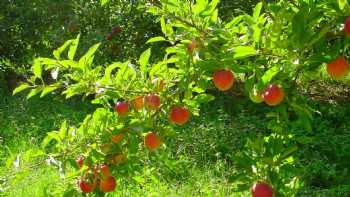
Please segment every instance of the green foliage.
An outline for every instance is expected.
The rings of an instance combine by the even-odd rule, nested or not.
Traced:
[[[113,176],[117,174],[126,178],[132,177],[138,182],[143,183],[143,177],[137,177],[137,173],[142,167],[142,142],[147,133],[155,132],[163,142],[174,136],[177,126],[168,121],[170,112],[173,106],[181,106],[188,110],[191,115],[197,116],[202,105],[214,100],[213,92],[217,93],[210,81],[217,70],[225,69],[234,72],[236,86],[235,93],[248,98],[253,89],[266,96],[264,92],[269,85],[276,84],[286,93],[284,100],[276,106],[264,99],[267,104],[275,106],[264,111],[267,122],[263,131],[249,133],[243,136],[234,150],[226,157],[238,170],[232,174],[232,179],[238,183],[236,191],[245,192],[256,181],[264,181],[272,185],[276,196],[298,196],[305,184],[303,180],[302,160],[298,157],[302,146],[313,142],[311,133],[315,131],[314,118],[319,111],[310,105],[310,100],[300,96],[301,91],[314,73],[325,73],[324,65],[337,57],[347,55],[348,38],[342,35],[341,25],[350,8],[346,1],[289,1],[261,2],[256,5],[251,14],[242,14],[229,21],[220,20],[218,7],[219,1],[209,1],[203,0],[192,2],[181,0],[168,0],[146,4],[147,11],[155,16],[160,23],[161,36],[150,38],[146,43],[163,42],[168,43],[163,60],[151,59],[153,50],[147,48],[135,62],[132,55],[129,61],[108,63],[94,60],[104,43],[99,42],[93,45],[82,54],[75,55],[80,39],[80,35],[75,39],[67,41],[53,53],[54,58],[37,58],[33,61],[32,74],[26,85],[19,86],[14,93],[30,89],[27,99],[41,93],[41,97],[59,90],[67,99],[78,95],[93,98],[92,103],[97,104],[99,109],[87,116],[79,126],[72,126],[64,122],[59,130],[48,133],[42,144],[45,153],[31,155],[40,157],[44,154],[57,163],[60,170],[78,167],[73,160],[82,154],[86,161],[82,168],[68,172],[67,183],[73,185],[73,179],[87,175],[92,167],[104,163],[113,164],[115,154],[127,156],[129,162],[119,163],[111,168]],[[117,101],[127,102],[132,108],[135,97],[142,96],[147,103],[148,95],[158,95],[161,105],[152,109],[149,103],[141,110],[131,108],[126,115],[122,115],[116,107],[116,113],[110,110]],[[111,138],[121,134],[126,135],[126,139],[111,145]],[[52,79],[48,80],[43,78],[44,73],[51,73]],[[64,190],[68,193],[76,190],[71,185]],[[111,2],[100,2],[105,6]],[[327,173],[332,177],[338,173]],[[62,54],[68,50],[67,56]]]

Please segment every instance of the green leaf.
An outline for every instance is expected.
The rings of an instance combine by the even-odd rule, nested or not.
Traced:
[[[40,79],[42,78],[41,74],[42,76],[42,67],[40,59],[35,59],[32,68],[33,73],[36,78],[40,78]]]
[[[234,48],[234,54],[233,58],[236,59],[241,59],[252,56],[257,55],[257,50],[256,52],[255,48],[248,46],[238,46]]]
[[[278,74],[278,73],[280,70],[278,66],[274,66],[272,67],[264,73],[264,74],[261,78],[263,84],[265,85],[269,83],[276,74]]]
[[[111,78],[111,74],[113,70],[121,66],[121,63],[119,62],[115,63],[114,63],[110,65],[105,69],[105,72],[104,76],[102,80],[108,82],[109,82]]]
[[[108,0],[101,0],[101,6],[107,5],[106,4],[110,1]]]
[[[338,4],[340,9],[343,10],[344,10],[344,9],[348,4],[349,3],[345,0],[338,0]]]
[[[67,122],[65,119],[61,125],[60,129],[58,133],[61,140],[63,140],[65,138],[68,128]]]
[[[67,40],[62,46],[55,50],[54,50],[53,54],[56,59],[59,60],[60,58],[60,56],[65,49],[74,41],[72,40]]]
[[[234,18],[228,23],[225,25],[225,29],[226,28],[230,29],[235,27],[239,25],[238,24],[242,21],[243,17],[244,19],[243,15],[240,15]]]
[[[163,16],[160,20],[161,25],[161,29],[164,35],[167,35],[167,29],[165,21],[165,19]]]
[[[199,94],[201,95],[197,95],[194,99],[194,101],[195,101],[201,104],[203,103],[207,103],[215,99],[215,97],[213,95],[209,94]]]
[[[277,163],[279,163],[291,156],[292,154],[298,150],[298,147],[297,146],[294,146],[290,147],[285,151],[281,155],[278,160]]]
[[[58,88],[58,86],[45,86],[47,87],[43,87],[45,88],[43,89],[41,94],[40,97],[41,98],[52,92]]]
[[[261,12],[262,7],[263,3],[261,2],[259,2],[255,7],[253,11],[253,17],[256,19],[258,19]]]
[[[31,87],[30,86],[30,85],[26,83],[24,83],[19,86],[13,91],[13,95],[14,95]]]
[[[312,39],[309,44],[311,46],[318,41],[329,32],[329,30],[328,26],[324,26],[321,30],[322,31],[318,31],[317,35],[314,35],[312,38]]]
[[[218,18],[218,10],[215,10],[211,16],[210,20],[211,18],[211,22],[216,23]]]
[[[49,132],[44,139],[41,145],[43,147],[41,148],[46,148],[48,146],[50,142],[54,140],[58,142],[62,142],[61,141],[59,134],[55,131],[51,132]]]
[[[35,89],[33,89],[30,91],[26,98],[29,99],[37,94],[41,91],[41,87]]]
[[[80,37],[80,34],[79,34],[76,39],[73,40],[70,46],[68,53],[68,58],[71,60],[73,60],[77,49]]]
[[[89,48],[88,52],[86,52],[86,54],[82,57],[80,59],[78,63],[80,68],[85,69],[92,64],[95,52],[96,52],[100,45],[100,43],[98,43]]]
[[[205,10],[208,5],[208,2],[204,0],[199,0],[201,1],[196,1],[196,3],[193,7],[192,10],[193,14],[198,15]]]
[[[151,50],[150,48],[148,49],[141,54],[139,61],[140,65],[140,69],[142,73],[146,73],[147,67],[147,65],[149,61],[149,59],[151,55]]]
[[[154,37],[149,39],[146,43],[151,43],[156,42],[165,41],[167,40],[163,37],[159,36],[158,37]]]

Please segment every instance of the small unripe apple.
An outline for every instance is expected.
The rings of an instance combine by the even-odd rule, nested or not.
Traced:
[[[125,160],[125,156],[123,154],[119,154],[115,156],[114,155],[114,160],[115,164],[119,164],[123,162]]]
[[[111,154],[108,158],[109,163],[113,165],[118,165],[122,163],[126,160],[126,156],[123,155],[123,153],[119,153],[121,154],[112,155]]]
[[[250,99],[255,103],[260,103],[264,101],[263,97],[261,92],[257,92],[259,91],[254,87],[250,93],[249,94]]]
[[[112,142],[117,143],[119,143],[123,138],[125,134],[124,132],[120,132],[120,133],[112,137]]]
[[[84,160],[84,156],[80,155],[82,156],[79,156],[76,160],[77,166],[80,168],[82,168]]]
[[[279,86],[272,84],[267,87],[262,95],[263,98],[265,103],[271,106],[275,106],[279,104],[284,100],[284,96],[285,96],[284,92]]]
[[[150,109],[154,110],[159,108],[160,106],[160,98],[159,96],[154,94],[152,94],[145,96],[144,99],[145,106],[149,109]]]
[[[117,102],[115,106],[115,111],[121,116],[123,116],[127,114],[128,112],[129,106],[128,108],[128,103],[126,102]]]
[[[89,183],[85,178],[84,180],[83,178],[79,180],[79,186],[82,192],[85,193],[89,193],[94,191],[96,187],[96,183]]]
[[[251,191],[252,197],[273,197],[273,189],[269,184],[262,182],[258,182],[256,183],[252,186]]]
[[[115,178],[112,176],[110,176],[105,179],[101,179],[100,182],[100,190],[103,192],[110,192],[114,191],[117,184]]]
[[[332,61],[333,62],[328,63],[327,67],[327,71],[331,78],[339,80],[340,79],[341,79],[348,74],[349,70],[349,65],[345,57],[341,56]]]
[[[217,70],[219,71],[215,71],[213,75],[213,80],[214,84],[219,90],[224,91],[228,90],[233,86],[234,82],[235,79],[233,74],[231,70]]]
[[[350,16],[348,17],[347,17],[344,23],[344,31],[346,36],[349,37],[350,37]]]
[[[112,147],[112,144],[110,143],[104,143],[106,144],[102,144],[101,147],[101,152],[105,154],[107,154],[111,151]]]
[[[150,150],[154,150],[160,147],[161,143],[161,142],[159,138],[154,132],[151,132],[149,133],[145,136],[144,143],[147,149],[148,148]]]
[[[176,106],[172,107],[170,114],[170,120],[176,124],[181,125],[185,124],[189,119],[190,115],[189,111],[185,108],[183,107]]]

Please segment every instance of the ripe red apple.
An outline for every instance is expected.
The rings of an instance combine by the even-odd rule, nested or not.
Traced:
[[[108,34],[106,37],[107,40],[110,41],[113,39],[113,35],[112,34]]]
[[[84,160],[84,156],[80,155],[82,156],[79,156],[76,160],[77,166],[80,168],[82,168]]]
[[[346,36],[349,37],[350,37],[350,16],[348,17],[347,17],[344,23],[344,31]]]
[[[273,189],[269,184],[262,182],[258,182],[256,183],[252,186],[251,191],[252,197],[273,197]]]
[[[223,91],[228,90],[233,86],[234,82],[235,79],[233,74],[231,70],[217,70],[219,71],[215,71],[213,75],[213,80],[214,84],[219,90]]]
[[[122,30],[123,29],[119,26],[116,26],[112,28],[112,34],[117,34],[121,32]]]
[[[348,74],[349,70],[349,65],[345,57],[341,56],[342,57],[339,57],[334,60],[327,65],[327,71],[331,78],[336,79],[340,79],[344,77],[344,76]]]
[[[79,186],[82,192],[87,193],[89,193],[95,190],[96,186],[96,181],[92,182],[94,183],[89,183],[87,180],[82,178],[82,179],[79,180]]]
[[[145,106],[150,109],[153,109],[154,110],[159,108],[160,106],[160,98],[159,96],[154,94],[152,94],[145,96],[144,99]]]
[[[192,40],[187,46],[187,51],[191,54],[192,54],[196,47],[196,41],[197,40],[193,39]]]
[[[172,107],[170,114],[170,120],[176,124],[181,125],[185,124],[189,119],[190,115],[189,111],[185,108],[183,107],[176,106]]]
[[[262,96],[266,104],[270,105],[271,106],[275,106],[279,104],[283,101],[285,95],[283,90],[278,86],[273,84],[272,84],[268,86],[263,93]]]
[[[117,184],[115,178],[111,176],[110,176],[105,179],[101,179],[100,182],[100,190],[103,192],[110,192],[114,191],[115,188]]]
[[[132,100],[132,105],[134,109],[138,111],[139,110],[143,108],[144,104],[144,98],[143,96],[140,96],[136,97],[136,98]]]
[[[128,112],[129,106],[128,108],[128,103],[126,102],[117,102],[115,106],[115,111],[121,116],[123,116],[127,114]]]
[[[154,132],[151,132],[149,133],[145,136],[144,143],[147,149],[148,148],[150,150],[154,150],[160,147],[161,143],[161,142],[159,138]]]
[[[104,177],[109,177],[110,176],[109,167],[105,164],[101,164],[99,167],[100,170]]]
[[[124,132],[120,132],[120,133],[112,137],[112,142],[117,143],[119,143],[123,138],[125,134]]]

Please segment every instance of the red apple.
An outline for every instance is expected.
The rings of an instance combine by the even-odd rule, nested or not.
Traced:
[[[144,99],[145,106],[150,109],[153,109],[154,110],[159,108],[160,106],[160,98],[159,96],[154,94],[152,94],[145,96]]]
[[[80,155],[82,156],[79,156],[76,160],[77,166],[80,168],[82,168],[84,160],[84,156]]]
[[[263,99],[264,99],[265,103],[271,106],[275,106],[279,104],[283,101],[285,95],[283,90],[278,86],[273,84],[269,85],[262,95]]]
[[[160,147],[161,143],[161,142],[159,138],[154,132],[151,132],[149,133],[145,136],[144,143],[147,149],[148,148],[150,150],[154,150]]]
[[[110,176],[109,167],[105,164],[101,164],[99,167],[100,170],[104,177],[109,177]]]
[[[107,40],[110,41],[113,39],[113,35],[112,34],[108,34],[106,37]]]
[[[96,186],[96,181],[92,182],[94,183],[89,183],[87,180],[82,178],[82,179],[79,180],[79,186],[82,192],[87,193],[89,193],[95,190]]]
[[[191,54],[192,54],[196,47],[196,41],[197,40],[193,39],[192,40],[187,46],[187,51]]]
[[[189,111],[185,108],[183,107],[175,106],[171,109],[170,116],[170,120],[176,124],[181,125],[185,124],[189,119],[190,115]]]
[[[217,70],[219,71],[215,71],[213,75],[213,80],[214,84],[219,90],[223,91],[228,90],[233,86],[234,82],[235,79],[233,74],[231,70]]]
[[[252,186],[251,191],[252,197],[273,197],[273,189],[269,184],[262,182],[258,182],[256,183]]]
[[[349,70],[349,65],[345,57],[341,56],[330,62],[327,66],[327,71],[331,78],[336,79],[340,79],[344,77],[344,76],[348,74]]]
[[[111,176],[110,176],[105,179],[101,179],[100,182],[100,190],[103,192],[110,192],[114,191],[117,184],[115,178]]]
[[[344,23],[344,31],[346,36],[349,37],[350,37],[350,16],[348,17],[347,17]]]
[[[117,34],[121,32],[122,30],[120,26],[116,26],[112,28],[112,34]]]
[[[115,109],[117,113],[121,116],[123,116],[127,114],[128,112],[129,106],[128,108],[128,103],[126,102],[117,102],[115,106]]]
[[[134,109],[138,111],[139,110],[143,108],[144,104],[144,98],[143,96],[140,96],[136,97],[136,98],[132,100],[132,105]]]
[[[120,132],[120,133],[112,137],[112,142],[117,143],[119,143],[123,138],[125,134],[124,132]]]

